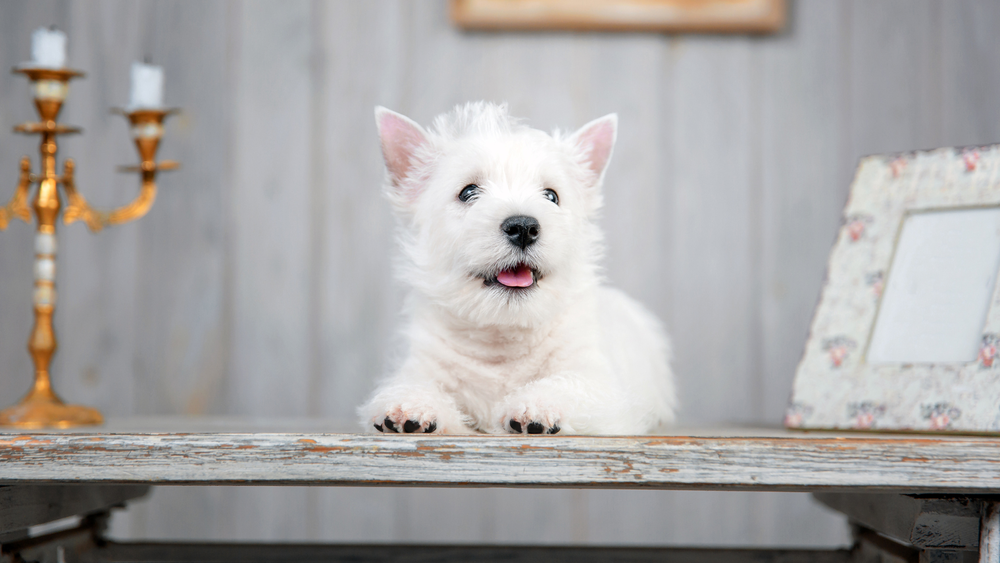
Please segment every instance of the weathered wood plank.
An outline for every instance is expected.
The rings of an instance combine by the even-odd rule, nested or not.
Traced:
[[[326,434],[40,434],[6,435],[0,441],[0,484],[80,483],[111,484],[143,483],[148,484],[473,486],[575,488],[579,487],[744,490],[859,490],[980,494],[1000,490],[1000,440],[985,438],[880,438],[858,437],[825,438],[653,437],[427,437]]]
[[[148,493],[150,487],[142,485],[131,485],[127,486],[0,486],[0,535],[67,517],[107,510],[126,501],[144,496]]]
[[[815,493],[815,497],[828,506],[845,514],[853,520],[883,534],[923,549],[933,548],[938,549],[977,550],[980,542],[980,519],[982,512],[982,502],[976,499],[920,497],[889,494]]]

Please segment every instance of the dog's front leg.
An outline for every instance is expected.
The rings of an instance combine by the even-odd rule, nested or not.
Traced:
[[[381,386],[371,400],[359,409],[359,413],[368,427],[384,433],[436,433],[455,434],[474,433],[469,427],[465,416],[461,413],[452,397],[437,387],[433,382],[403,383],[390,380]]]

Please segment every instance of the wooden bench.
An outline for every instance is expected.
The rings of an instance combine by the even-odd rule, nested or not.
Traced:
[[[259,425],[231,421],[223,425],[188,419],[164,420],[118,420],[96,430],[0,432],[0,543],[5,560],[88,561],[302,561],[306,560],[509,561],[999,561],[1000,529],[995,495],[1000,492],[1000,438],[982,437],[806,433],[755,429],[679,431],[663,436],[628,437],[368,435],[286,431],[297,424],[288,422],[282,432],[255,432]],[[855,546],[839,550],[736,550],[730,549],[393,546],[117,543],[102,537],[109,510],[148,493],[151,485],[215,485],[510,487],[807,491],[829,506],[846,514],[854,525]],[[32,537],[30,527],[69,516],[80,516],[78,526]]]

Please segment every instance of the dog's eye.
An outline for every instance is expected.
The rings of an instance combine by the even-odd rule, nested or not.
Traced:
[[[476,195],[478,194],[480,187],[475,184],[470,184],[465,186],[459,194],[458,199],[463,202],[467,202]]]
[[[558,195],[554,190],[550,189],[546,189],[543,191],[543,195],[552,202],[558,205],[559,203],[559,199]]]

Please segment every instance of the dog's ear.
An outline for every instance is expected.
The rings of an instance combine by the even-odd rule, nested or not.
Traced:
[[[587,166],[594,174],[598,184],[602,179],[611,157],[616,138],[618,121],[617,114],[610,114],[592,121],[572,135],[571,141],[577,149],[582,151],[586,158]]]
[[[418,124],[406,117],[378,105],[375,109],[375,116],[381,144],[382,151],[386,166],[390,174],[393,185],[398,187],[410,172],[414,164],[414,156],[417,149],[427,142],[427,135]]]

